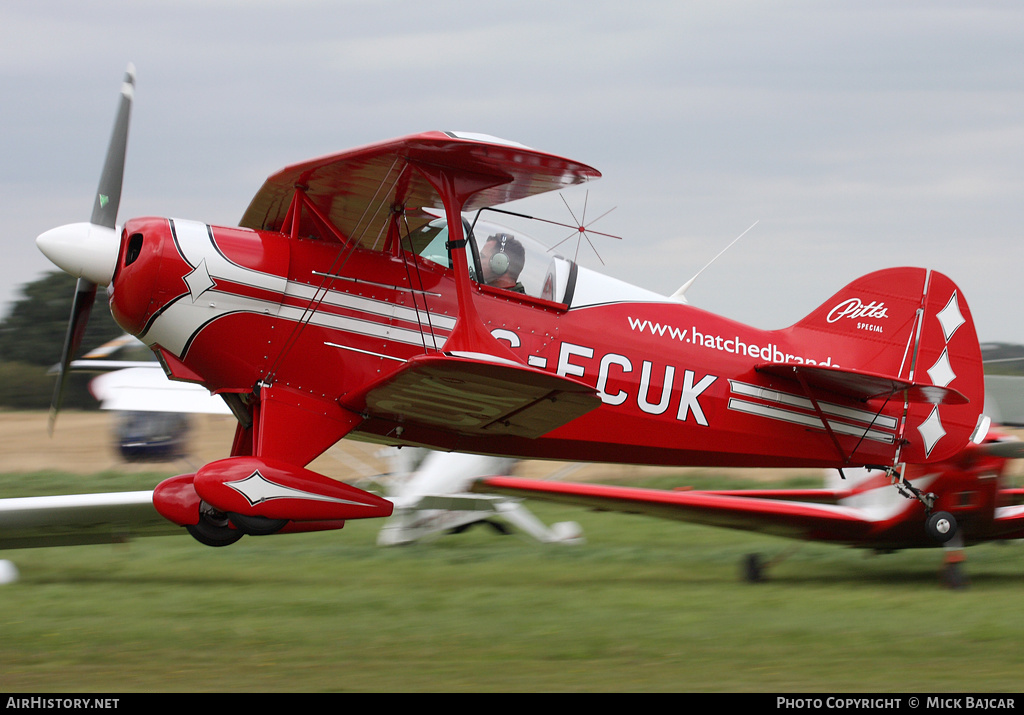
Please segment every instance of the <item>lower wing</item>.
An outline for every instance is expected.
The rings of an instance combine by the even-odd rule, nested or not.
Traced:
[[[104,543],[115,543],[142,536],[155,536],[181,533],[181,528],[160,516],[153,506],[152,491],[126,492],[14,498],[0,499],[0,549],[10,549]]]
[[[869,518],[859,510],[838,505],[796,501],[798,495],[806,496],[807,490],[796,490],[792,501],[779,498],[784,492],[774,491],[771,498],[696,491],[670,491],[640,488],[557,482],[509,477],[491,477],[477,481],[474,491],[532,498],[587,507],[592,509],[645,515],[706,525],[745,530],[803,539],[852,544],[863,543],[883,525]]]

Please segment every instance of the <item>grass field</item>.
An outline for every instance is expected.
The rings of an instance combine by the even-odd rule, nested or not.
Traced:
[[[837,547],[806,545],[775,567],[767,583],[747,584],[739,579],[739,562],[750,551],[776,556],[794,547],[796,542],[658,520],[536,503],[530,505],[544,521],[578,520],[586,532],[586,545],[546,545],[480,528],[428,544],[386,549],[375,547],[376,522],[352,522],[341,532],[252,538],[221,550],[201,546],[186,535],[138,540],[129,544],[12,551],[0,555],[17,563],[21,581],[0,587],[0,692],[467,691],[987,692],[1020,690],[1024,669],[1024,619],[1021,615],[1024,551],[1018,544],[969,549],[970,588],[952,592],[939,585],[940,550],[873,556]],[[68,482],[101,484],[100,489],[138,488],[146,476],[109,474],[88,478],[39,474],[0,476],[1,496],[66,491]]]

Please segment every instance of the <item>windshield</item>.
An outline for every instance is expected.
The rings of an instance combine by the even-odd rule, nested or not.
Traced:
[[[568,303],[571,298],[571,286],[576,273],[574,263],[560,256],[554,255],[541,244],[521,231],[485,221],[478,221],[472,228],[464,222],[464,232],[471,239],[468,244],[472,250],[468,260],[471,279],[491,287],[560,303]],[[439,217],[411,233],[403,245],[421,257],[448,268],[453,267],[447,246],[448,232],[445,219]]]

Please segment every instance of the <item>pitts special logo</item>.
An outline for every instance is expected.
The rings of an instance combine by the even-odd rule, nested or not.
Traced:
[[[850,298],[833,307],[826,317],[828,323],[834,323],[843,318],[854,319],[866,318],[871,319],[882,319],[888,317],[884,302],[872,302],[866,305],[858,298]]]

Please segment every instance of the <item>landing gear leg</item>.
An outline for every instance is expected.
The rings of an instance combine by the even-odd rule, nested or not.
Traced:
[[[743,579],[749,583],[759,583],[764,581],[764,567],[760,555],[756,553],[752,553],[745,556],[742,562],[742,571]]]
[[[795,546],[777,555],[767,561],[759,553],[751,553],[746,555],[741,562],[741,575],[744,581],[748,583],[760,583],[767,580],[767,572],[769,568],[783,561],[798,550],[799,546]]]
[[[967,587],[968,581],[964,566],[965,558],[962,536],[958,534],[947,543],[945,549],[943,568],[941,577],[943,585],[951,589],[959,590]]]
[[[935,493],[926,493],[914,486],[904,478],[900,471],[891,467],[885,470],[893,485],[901,495],[908,499],[915,499],[925,506],[927,517],[925,528],[927,534],[938,543],[947,543],[957,532],[957,521],[950,513],[942,511],[933,513],[936,497]]]
[[[186,529],[196,540],[205,545],[216,547],[226,546],[235,543],[244,535],[242,531],[232,528],[226,515],[211,508],[205,502],[200,505],[200,514],[198,523],[194,525],[186,525]]]
[[[232,512],[228,512],[226,516],[239,532],[249,535],[257,536],[262,535],[267,535],[276,533],[286,526],[289,520],[284,519],[273,519],[257,516],[250,516]]]

